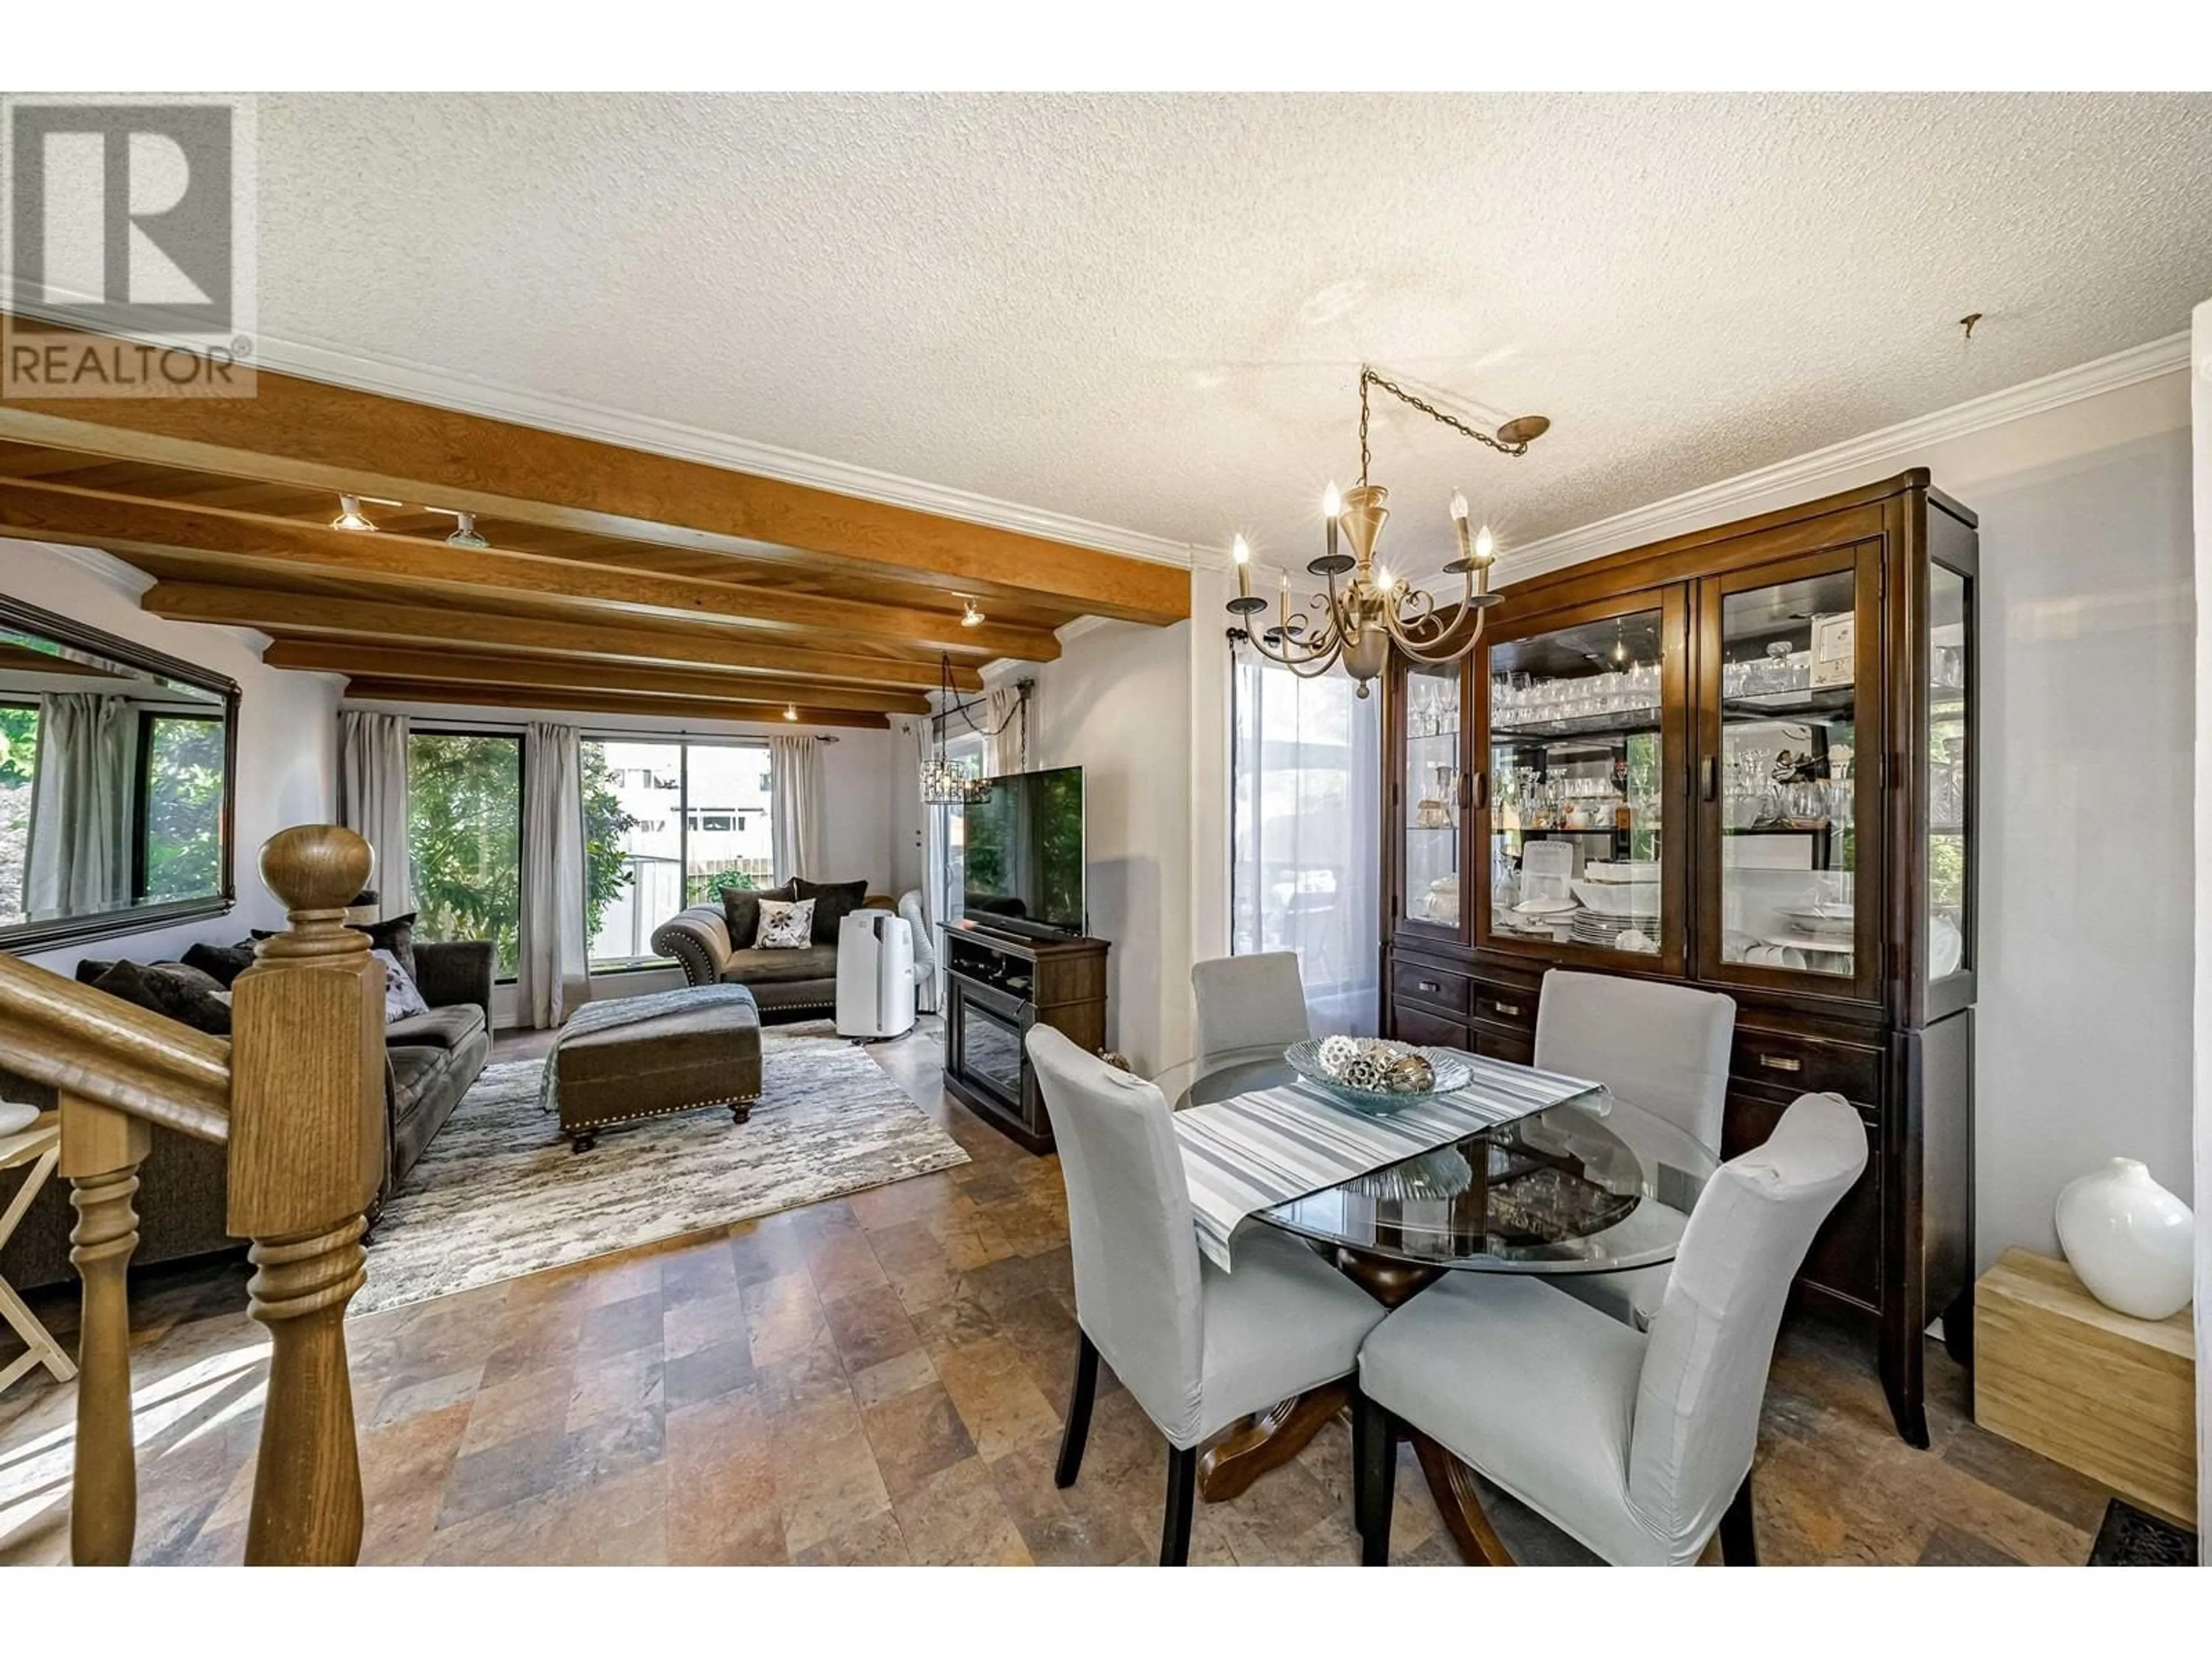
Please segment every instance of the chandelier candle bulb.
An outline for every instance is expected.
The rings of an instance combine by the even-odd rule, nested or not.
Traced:
[[[1325,522],[1325,552],[1332,559],[1337,556],[1339,549],[1339,520],[1341,511],[1341,497],[1337,486],[1332,481],[1326,488],[1323,502]]]

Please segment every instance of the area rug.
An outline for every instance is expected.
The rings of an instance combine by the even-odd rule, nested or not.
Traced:
[[[704,1109],[605,1131],[592,1151],[579,1156],[537,1101],[544,1060],[493,1064],[478,1078],[380,1219],[368,1249],[368,1280],[349,1310],[356,1316],[781,1211],[967,1163],[968,1157],[860,1048],[833,1037],[769,1032],[763,1036],[763,1094],[746,1124],[734,1124],[727,1109]]]

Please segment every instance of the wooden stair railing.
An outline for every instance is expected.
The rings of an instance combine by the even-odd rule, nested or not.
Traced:
[[[70,1254],[83,1285],[70,1544],[77,1564],[128,1564],[135,1535],[137,1496],[125,1275],[138,1238],[133,1199],[154,1124],[228,1146],[227,1231],[251,1241],[250,1314],[270,1328],[272,1351],[245,1556],[251,1564],[352,1565],[363,1530],[360,1470],[343,1324],[346,1304],[364,1280],[363,1218],[379,1183],[384,1154],[384,975],[364,934],[344,927],[345,908],[370,877],[368,843],[337,826],[308,825],[282,831],[262,848],[262,879],[287,907],[291,928],[269,939],[233,988],[233,1036],[228,1043],[0,954],[0,1064],[57,1089],[61,1099],[61,1163],[77,1214]]]

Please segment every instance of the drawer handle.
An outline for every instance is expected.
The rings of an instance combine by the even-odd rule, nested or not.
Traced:
[[[1442,986],[1437,982],[1426,980],[1419,980],[1416,988],[1422,992],[1431,994],[1440,994]]]
[[[1795,1058],[1769,1054],[1762,1054],[1758,1057],[1758,1064],[1765,1068],[1785,1073],[1800,1073],[1803,1068],[1802,1060]]]
[[[1519,1018],[1523,1011],[1519,1005],[1497,1002],[1492,1005],[1494,1010],[1498,1015],[1507,1018]]]

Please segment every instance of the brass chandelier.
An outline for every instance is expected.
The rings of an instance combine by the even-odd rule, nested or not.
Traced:
[[[1477,430],[1363,365],[1359,384],[1360,482],[1340,497],[1332,483],[1324,499],[1326,551],[1306,568],[1327,585],[1293,611],[1289,574],[1282,578],[1277,622],[1245,636],[1262,656],[1305,678],[1318,678],[1341,659],[1363,699],[1387,665],[1392,646],[1417,662],[1442,665],[1467,656],[1480,641],[1485,611],[1503,597],[1488,591],[1489,571],[1495,560],[1494,539],[1487,526],[1471,531],[1468,500],[1455,489],[1449,503],[1460,555],[1443,569],[1463,576],[1459,609],[1446,620],[1431,593],[1395,576],[1375,559],[1376,543],[1389,515],[1387,487],[1370,483],[1370,387],[1380,388],[1448,427],[1507,456],[1519,457],[1550,427],[1547,416],[1526,416],[1508,422],[1493,434]],[[1240,591],[1226,609],[1239,618],[1259,616],[1270,603],[1251,592],[1249,547],[1240,535],[1232,547]],[[1352,554],[1340,552],[1339,532],[1352,544]]]

